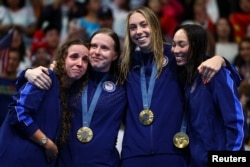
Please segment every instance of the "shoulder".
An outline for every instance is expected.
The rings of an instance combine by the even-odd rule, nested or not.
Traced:
[[[226,85],[230,85],[228,84],[232,85],[234,82],[234,85],[236,85],[235,83],[237,82],[233,77],[231,74],[231,73],[227,68],[223,67],[217,72],[217,73],[211,81],[211,85],[215,87],[224,87]]]
[[[76,20],[81,24],[79,25],[85,26],[89,23],[82,17],[80,17]]]
[[[169,43],[164,43],[163,48],[164,48],[164,52],[171,52],[171,47],[173,46]]]
[[[49,77],[53,80],[57,79],[57,77],[56,73],[52,70],[48,69],[49,75]]]

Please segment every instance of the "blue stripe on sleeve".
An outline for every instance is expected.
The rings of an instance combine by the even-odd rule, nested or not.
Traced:
[[[229,86],[233,93],[234,99],[235,107],[237,122],[237,127],[238,133],[237,137],[235,141],[234,147],[232,149],[233,151],[237,151],[241,148],[244,141],[244,128],[243,130],[244,124],[244,118],[242,106],[240,101],[237,95],[239,93],[235,92],[234,85],[234,83],[230,75],[230,73],[228,70],[226,73],[227,82]]]
[[[16,105],[15,110],[17,113],[17,118],[19,122],[23,122],[26,126],[29,126],[32,122],[33,124],[33,119],[28,115],[25,113],[28,111],[25,111],[23,106],[25,106],[23,105],[27,102],[26,99],[28,94],[27,93],[23,93],[23,89],[20,94],[20,98],[17,102],[17,107]],[[24,92],[29,92],[32,87],[32,85],[30,84],[26,84],[24,90],[26,91]]]

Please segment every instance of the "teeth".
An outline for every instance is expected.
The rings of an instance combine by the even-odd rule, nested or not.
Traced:
[[[145,37],[141,37],[136,40],[140,41],[144,39],[144,38]]]

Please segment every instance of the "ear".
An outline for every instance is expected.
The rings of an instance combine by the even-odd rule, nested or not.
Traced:
[[[115,61],[118,57],[117,53],[116,52],[112,59],[112,61]]]

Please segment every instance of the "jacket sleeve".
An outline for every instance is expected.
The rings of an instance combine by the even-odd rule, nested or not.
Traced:
[[[22,86],[25,85],[26,81],[27,83],[27,80],[24,76],[26,71],[28,70],[26,69],[22,71],[18,74],[16,84],[16,88],[18,92],[19,88],[20,90]]]
[[[226,66],[227,70],[231,71],[230,72],[230,75],[232,78],[234,82],[237,87],[239,86],[242,80],[242,78],[239,73],[239,72],[235,66],[236,65],[234,65],[228,61],[228,60],[224,58],[225,62],[226,62]]]
[[[233,79],[231,75],[231,72],[225,68],[222,68],[212,82],[213,88],[213,97],[222,115],[222,116],[226,130],[226,148],[227,150],[236,151],[240,150],[244,144],[244,121],[245,121],[242,107],[240,101],[238,93],[237,86]]]
[[[34,118],[39,110],[40,105],[43,99],[45,98],[46,90],[42,90],[37,87],[34,85],[28,82],[26,82],[23,86],[13,98],[12,103],[11,102],[8,109],[9,111],[8,120],[11,125],[15,127],[15,128],[18,132],[19,133],[25,137],[29,137],[38,129],[39,129],[35,121],[34,122]]]

